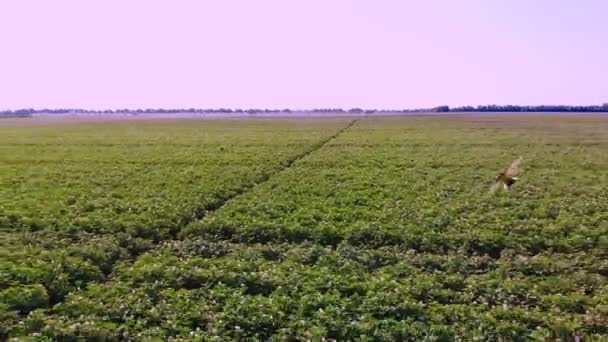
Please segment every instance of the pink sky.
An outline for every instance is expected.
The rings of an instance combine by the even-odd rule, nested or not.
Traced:
[[[450,106],[488,104],[600,104],[608,100],[608,1],[602,0],[277,0],[37,0],[8,0],[0,2],[0,109],[32,108],[174,108],[178,107],[279,108],[361,107],[370,108],[417,108],[446,104]]]

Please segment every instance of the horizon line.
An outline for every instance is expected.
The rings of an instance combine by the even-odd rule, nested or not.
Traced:
[[[396,112],[440,111],[467,111],[518,110],[527,110],[531,109],[540,110],[568,110],[579,109],[608,111],[608,102],[603,104],[585,105],[556,105],[552,104],[536,105],[500,105],[492,104],[472,106],[473,105],[453,106],[443,105],[425,108],[366,108],[356,107],[344,108],[340,107],[296,108],[285,108],[279,109],[248,107],[250,108],[244,108],[210,107],[204,108],[200,107],[166,108],[158,107],[160,108],[114,108],[98,109],[76,108],[32,108],[4,109],[0,110],[0,114],[12,114],[43,113],[47,112],[52,113],[108,113],[133,112],[138,113],[153,112],[181,112],[185,113],[190,112],[355,112]]]

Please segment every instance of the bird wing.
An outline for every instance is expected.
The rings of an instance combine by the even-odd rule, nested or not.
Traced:
[[[490,192],[493,193],[494,193],[498,190],[499,190],[503,183],[502,181],[496,181],[490,188]]]
[[[505,178],[505,170],[501,171],[500,171],[494,180],[494,185],[493,183],[490,189],[490,192],[494,193],[495,192],[503,185],[506,179]]]
[[[505,175],[509,177],[513,177],[519,174],[520,170],[521,156],[520,158],[512,162],[511,166],[506,169]]]

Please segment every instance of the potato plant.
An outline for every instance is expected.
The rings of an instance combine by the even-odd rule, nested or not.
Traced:
[[[334,119],[79,122],[69,123],[19,121],[0,127],[0,275],[0,338],[45,338],[51,340],[295,340],[429,341],[510,340],[600,340],[608,338],[608,119],[598,116],[541,117],[510,115],[423,116]],[[521,179],[509,193],[488,193],[494,174],[521,154],[523,158]]]

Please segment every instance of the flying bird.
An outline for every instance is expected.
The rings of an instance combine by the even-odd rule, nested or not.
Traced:
[[[521,172],[519,167],[522,159],[521,155],[519,158],[512,162],[512,163],[509,167],[505,168],[499,172],[495,179],[495,182],[492,186],[490,191],[494,192],[498,190],[502,187],[504,191],[509,192],[514,183],[519,180],[518,174]]]

